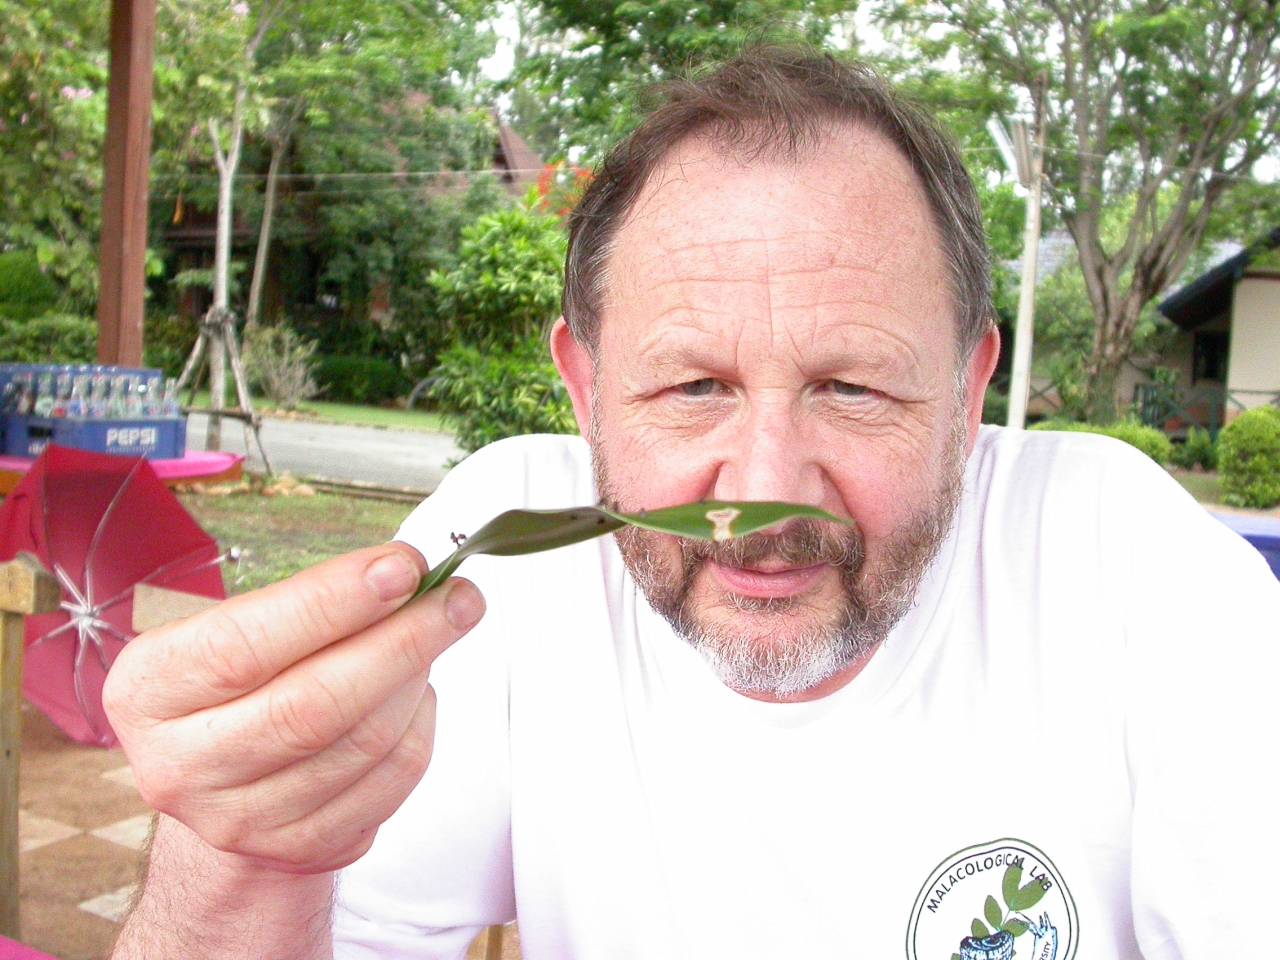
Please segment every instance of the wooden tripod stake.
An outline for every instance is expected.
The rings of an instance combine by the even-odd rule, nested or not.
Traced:
[[[228,416],[242,420],[245,425],[247,450],[248,434],[252,435],[268,475],[274,472],[260,435],[261,418],[254,410],[234,325],[235,315],[229,310],[215,306],[209,310],[201,324],[200,331],[177,384],[178,394],[197,376],[201,362],[207,350],[209,357],[210,404],[208,409],[189,408],[188,412],[206,413],[209,417],[206,438],[206,450],[219,450],[221,446],[221,417]],[[230,363],[237,392],[238,410],[224,409],[225,369],[224,364],[227,359]]]
[[[20,553],[15,559],[0,565],[0,849],[0,934],[19,940],[19,768],[21,735],[22,673],[26,615],[55,612],[61,603],[61,590],[56,580],[32,554]]]

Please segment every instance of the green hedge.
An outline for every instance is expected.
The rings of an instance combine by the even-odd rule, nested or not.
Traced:
[[[1175,448],[1173,463],[1188,470],[1197,465],[1208,471],[1217,470],[1216,448],[1207,430],[1194,425],[1189,428],[1186,440]]]
[[[1269,405],[1244,412],[1221,431],[1217,441],[1217,456],[1222,503],[1243,507],[1268,508],[1280,501],[1280,411]]]
[[[0,318],[22,321],[31,319],[46,313],[53,308],[57,294],[57,288],[53,280],[41,271],[35,254],[31,251],[16,250],[0,253]]]
[[[317,359],[314,372],[315,380],[321,390],[320,398],[331,401],[375,405],[392,400],[407,393],[410,387],[404,374],[396,364],[384,358],[368,356],[324,356]]]
[[[438,410],[449,420],[459,445],[469,453],[502,438],[531,433],[576,433],[577,429],[567,392],[551,360],[545,343],[537,338],[518,343],[511,351],[483,350],[459,342],[443,352],[432,374],[435,379],[430,392]]]
[[[1028,429],[1094,433],[1112,437],[1130,444],[1161,465],[1168,463],[1174,458],[1173,444],[1166,435],[1157,429],[1147,426],[1130,417],[1105,426],[1073,421],[1049,420],[1033,425]]]
[[[63,314],[50,314],[27,320],[0,320],[0,361],[32,363],[91,363],[96,359],[97,325],[93,320]]]

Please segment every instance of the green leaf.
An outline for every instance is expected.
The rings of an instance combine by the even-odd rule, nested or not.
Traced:
[[[953,953],[951,959],[952,960],[963,960],[959,953]]]
[[[1033,880],[1026,885],[1020,888],[1013,899],[1010,908],[1021,911],[1029,909],[1037,904],[1043,897],[1047,891],[1045,886],[1039,880]]]
[[[627,524],[685,537],[721,541],[755,532],[794,517],[809,517],[848,523],[819,508],[778,502],[737,502],[705,501],[631,514],[616,513],[601,507],[580,507],[557,510],[512,510],[499,515],[465,540],[462,546],[423,579],[414,598],[444,582],[469,555],[480,554],[510,556],[534,553],[582,542],[616,530]]]
[[[643,511],[633,514],[610,514],[635,526],[691,538],[722,541],[756,532],[783,521],[797,517],[806,517],[843,522],[820,508],[802,505],[768,501],[744,502],[703,501],[654,511]]]
[[[986,899],[984,906],[984,916],[991,927],[998,930],[1001,926],[1003,921],[1003,912],[994,897],[989,895]]]
[[[1022,866],[1020,862],[1014,862],[1009,865],[1005,872],[1002,883],[1002,896],[1007,907],[1011,910],[1015,909],[1013,905],[1013,901],[1020,887],[1022,874]]]
[[[989,936],[990,932],[980,919],[974,919],[971,926],[971,930],[972,936],[978,939],[983,939]]]
[[[1009,933],[1016,938],[1027,932],[1028,926],[1025,922],[1015,919],[1010,919],[1003,924],[1001,929]]]

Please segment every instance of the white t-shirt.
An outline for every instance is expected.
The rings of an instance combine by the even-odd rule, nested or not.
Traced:
[[[484,591],[489,610],[480,625],[434,664],[439,723],[431,768],[364,857],[341,873],[334,935],[337,958],[460,958],[479,927],[518,918],[527,960],[626,958],[865,960],[1001,957],[1022,960],[1252,960],[1280,956],[1275,784],[1280,783],[1275,692],[1280,634],[1280,587],[1257,551],[1202,510],[1164,471],[1127,445],[1093,435],[982,430],[969,463],[957,521],[908,614],[851,684],[818,702],[767,705],[732,693],[648,605],[625,569],[611,537],[524,558],[470,558],[460,571]],[[399,533],[435,564],[453,549],[450,533],[470,533],[503,509],[595,503],[588,448],[580,438],[531,436],[494,444],[461,463]]]

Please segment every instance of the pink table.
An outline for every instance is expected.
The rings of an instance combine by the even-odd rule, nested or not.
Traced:
[[[172,459],[156,459],[148,461],[159,478],[167,484],[196,481],[209,483],[233,480],[240,478],[244,457],[238,454],[211,452],[188,451],[184,457]],[[9,492],[35,460],[32,459],[0,454],[0,494]]]
[[[0,960],[58,960],[52,956],[0,935]]]

